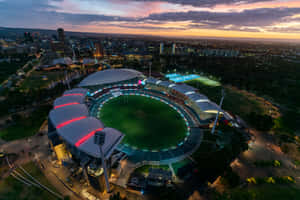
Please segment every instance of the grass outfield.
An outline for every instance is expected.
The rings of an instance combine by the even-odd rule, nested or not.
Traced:
[[[165,103],[145,97],[139,96],[122,96],[115,98],[104,104],[100,113],[100,119],[106,126],[116,128],[126,135],[123,140],[123,143],[142,149],[157,150],[171,147],[178,144],[186,137],[187,129],[185,122],[179,114],[179,113]]]

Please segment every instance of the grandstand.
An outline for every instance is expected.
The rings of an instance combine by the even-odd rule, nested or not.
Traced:
[[[137,71],[130,69],[109,69],[107,70],[99,71],[90,75],[82,81],[79,85],[80,87],[84,87],[92,89],[93,88],[99,88],[107,86],[114,84],[120,84],[137,83],[139,79],[143,79],[143,74]]]
[[[174,96],[175,99],[184,99],[184,103],[194,109],[195,109],[198,114],[202,120],[206,120],[213,117],[219,110],[221,114],[223,114],[226,119],[231,120],[231,116],[227,113],[222,110],[218,105],[211,101],[204,95],[198,93],[197,89],[192,87],[185,84],[177,84],[167,81],[162,81],[154,78],[150,78],[146,80],[146,85],[145,87],[156,89],[159,91],[162,91]]]
[[[130,69],[107,69],[109,70],[100,71],[90,75],[79,84],[79,88],[65,91],[63,95],[55,100],[53,104],[53,109],[49,112],[48,127],[48,136],[53,150],[60,159],[60,163],[67,163],[71,160],[76,161],[84,170],[88,179],[91,183],[95,183],[94,179],[99,180],[103,173],[100,156],[99,147],[94,144],[94,135],[98,130],[106,135],[104,144],[102,148],[106,159],[108,168],[113,165],[111,156],[120,155],[122,158],[125,153],[131,161],[141,164],[167,164],[179,161],[192,154],[199,146],[202,140],[203,134],[201,129],[201,125],[206,124],[213,118],[218,111],[227,119],[231,119],[227,113],[219,108],[219,106],[200,93],[194,88],[185,84],[159,80],[151,77],[145,78],[140,72]],[[176,145],[166,149],[138,149],[122,143],[122,139],[127,136],[118,130],[106,126],[99,118],[102,106],[107,102],[112,99],[123,95],[138,95],[158,100],[168,105],[178,112],[186,124],[188,132],[185,138]],[[101,185],[98,180],[97,186]]]

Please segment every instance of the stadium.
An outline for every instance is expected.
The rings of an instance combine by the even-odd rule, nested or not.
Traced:
[[[183,83],[177,83],[145,76],[140,72],[130,69],[110,69],[93,73],[80,82],[77,88],[65,91],[63,95],[54,101],[53,108],[49,113],[48,128],[48,135],[52,148],[60,162],[64,164],[72,160],[79,164],[83,169],[88,180],[96,187],[100,188],[98,179],[103,173],[100,148],[93,142],[96,132],[106,134],[102,149],[106,164],[108,169],[126,157],[130,161],[142,165],[146,164],[159,165],[177,162],[192,154],[198,148],[201,143],[203,135],[202,127],[207,126],[215,117],[219,110],[223,117],[230,120],[230,115],[220,109],[219,106],[200,93],[194,88]]]

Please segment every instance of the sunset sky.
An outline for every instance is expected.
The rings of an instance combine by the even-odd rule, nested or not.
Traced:
[[[165,36],[188,37],[232,37],[265,38],[300,39],[300,0],[159,0],[161,1],[153,0],[0,0],[0,27],[7,27],[37,28],[50,29],[55,29],[62,26],[65,30],[72,31],[110,33],[141,34]]]

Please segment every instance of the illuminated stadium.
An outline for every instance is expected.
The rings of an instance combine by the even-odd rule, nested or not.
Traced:
[[[107,162],[108,168],[122,158],[126,157],[131,161],[135,163],[157,165],[177,162],[192,154],[200,146],[203,136],[202,127],[206,126],[212,121],[219,110],[225,118],[231,118],[228,114],[219,109],[218,105],[212,102],[205,96],[201,94],[194,88],[185,84],[156,79],[151,77],[147,78],[140,72],[130,69],[108,69],[90,75],[81,81],[77,88],[67,91],[60,97],[56,99],[49,115],[49,138],[54,151],[61,162],[65,162],[71,158],[79,163],[90,175],[101,174],[101,164],[99,146],[94,143],[94,136],[96,132],[105,133],[105,140],[102,149]]]

